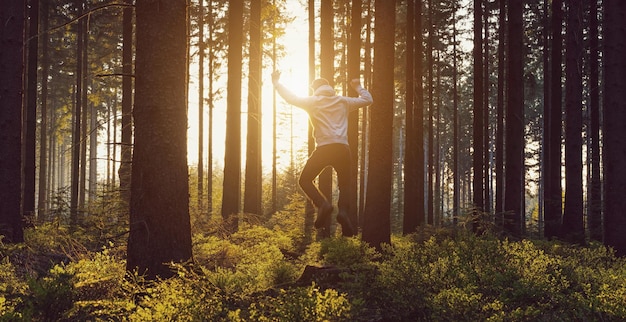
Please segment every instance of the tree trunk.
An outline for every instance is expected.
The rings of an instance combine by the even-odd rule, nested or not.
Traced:
[[[561,168],[561,140],[562,118],[562,89],[561,85],[562,61],[562,0],[552,0],[552,37],[550,83],[551,83],[550,92],[550,108],[545,114],[547,127],[544,134],[546,137],[545,141],[544,164],[545,173],[544,176],[544,191],[545,195],[544,199],[545,211],[544,218],[545,222],[544,235],[546,238],[550,239],[559,235],[562,211]]]
[[[583,31],[582,24],[583,14],[582,1],[571,1],[568,6],[567,21],[566,62],[566,123],[565,154],[565,180],[566,184],[565,195],[565,204],[562,227],[562,236],[570,242],[583,244],[585,240],[583,213],[583,162],[582,155],[583,101],[582,86],[583,46]]]
[[[505,51],[506,45],[505,41],[506,29],[506,0],[499,0],[499,6],[498,47],[498,73],[496,119],[495,156],[496,160],[495,179],[495,212],[498,225],[502,226],[502,220],[504,197],[504,121],[505,75]]]
[[[246,171],[244,201],[244,212],[258,215],[262,215],[262,136],[261,127],[262,123],[261,94],[262,45],[261,30],[261,1],[252,1],[250,7],[250,35],[248,89],[248,114],[246,156]]]
[[[614,248],[618,256],[626,256],[626,211],[626,199],[624,195],[626,191],[626,169],[623,165],[626,161],[626,141],[624,141],[624,125],[626,121],[626,76],[626,40],[624,36],[626,29],[624,17],[626,17],[626,2],[619,0],[603,0],[604,8],[604,86],[603,108],[604,114],[604,148],[605,156],[604,160],[605,168],[604,180],[605,188],[605,214],[604,218],[605,244]]]
[[[359,121],[359,112],[355,111],[349,115],[348,126],[348,134],[349,144],[351,151],[351,166],[349,200],[349,217],[355,228],[359,221],[358,216],[358,205],[357,201],[358,191],[357,179],[359,171],[358,127]],[[362,20],[361,18],[362,6],[362,0],[353,0],[351,10],[351,21],[348,45],[348,75],[347,80],[358,78],[360,79],[360,71],[361,61],[360,57]],[[356,97],[359,95],[349,86],[349,96]]]
[[[30,5],[27,14],[29,16],[28,25],[27,58],[26,66],[27,70],[25,87],[26,87],[24,118],[24,150],[23,169],[24,173],[22,211],[23,215],[29,217],[35,214],[35,210],[36,152],[36,132],[37,122],[36,118],[37,102],[37,94],[38,90],[37,85],[38,55],[39,11],[39,0],[29,0]]]
[[[320,77],[327,79],[330,85],[334,87],[334,34],[333,29],[334,24],[333,9],[333,0],[321,0],[320,15]],[[319,187],[320,191],[332,205],[333,190],[332,183],[333,172],[332,168],[328,167],[319,175]],[[329,226],[325,228],[325,232],[330,232],[330,223]]]
[[[483,153],[484,147],[484,121],[483,116],[484,110],[483,97],[484,76],[482,46],[482,0],[474,0],[474,19],[473,24],[474,28],[473,69],[473,151],[473,206],[479,215],[484,209],[484,189],[483,185],[484,163],[484,157]],[[473,225],[474,232],[478,229],[478,222],[474,220]]]
[[[21,151],[22,111],[22,90],[24,67],[24,35],[25,21],[24,14],[25,6],[23,1],[17,0],[5,0],[0,3],[0,46],[2,50],[0,57],[0,99],[0,122],[2,126],[2,133],[0,137],[0,186],[0,234],[5,237],[4,241],[11,243],[18,243],[24,241],[21,205],[21,193],[22,171],[21,167],[22,155]]]
[[[205,26],[204,25],[204,0],[199,0],[198,3],[198,70],[198,138],[197,179],[197,201],[198,209],[202,209],[204,189],[204,107],[204,62],[205,54],[204,31]]]
[[[208,118],[207,168],[207,219],[211,217],[213,213],[213,117],[214,97],[213,88],[215,72],[214,65],[215,56],[214,54],[215,50],[213,46],[210,46],[208,54],[208,69],[209,67],[208,76],[209,83],[208,86],[208,107],[209,111]],[[214,43],[214,19],[213,2],[212,0],[208,0],[208,31],[211,45]]]
[[[237,217],[240,209],[241,159],[241,89],[243,30],[242,22],[243,20],[243,0],[234,0],[229,3],[228,63],[227,108],[225,152],[222,209],[221,214],[226,226],[227,231],[231,233],[237,231],[238,225],[238,221]]]
[[[310,84],[314,81],[315,77],[315,0],[308,0],[308,46],[308,79]],[[305,207],[305,215],[304,227],[305,239],[307,243],[313,240],[313,235],[315,216],[315,208],[311,200],[306,199]],[[313,129],[309,121],[308,125],[307,138],[307,150],[309,155],[315,150],[315,143],[313,135]]]
[[[132,124],[133,94],[133,79],[131,76],[133,72],[133,8],[129,6],[123,9],[122,61],[122,71],[123,75],[122,82],[122,105],[121,128],[121,163],[118,169],[119,185],[121,200],[125,209],[128,209],[130,201],[131,165],[132,153],[132,144],[133,128]],[[133,0],[126,0],[126,4],[131,4]]]
[[[374,46],[374,74],[378,76],[374,79],[372,96],[377,98],[371,111],[373,119],[377,120],[377,126],[371,128],[367,197],[364,215],[363,240],[369,244],[380,249],[383,243],[390,243],[390,213],[392,174],[392,139],[394,92],[394,64],[395,0],[375,0],[375,29],[377,41]]]
[[[508,10],[509,23],[508,36],[508,79],[506,121],[506,152],[505,156],[506,162],[505,187],[505,230],[515,237],[522,237],[524,222],[524,136],[524,93],[523,70],[523,0],[510,0]]]
[[[38,221],[42,221],[45,217],[48,209],[49,177],[48,167],[52,164],[50,159],[48,159],[49,155],[48,143],[49,139],[48,132],[48,110],[47,106],[48,96],[49,57],[49,33],[44,33],[41,37],[41,48],[42,52],[41,61],[41,107],[40,114],[41,120],[39,142],[39,148],[40,152],[39,159],[38,198],[38,206],[37,217]],[[49,1],[43,1],[41,11],[40,9],[42,30],[48,30],[49,20]]]
[[[428,139],[427,160],[428,178],[427,207],[427,224],[432,225],[433,223],[434,211],[434,180],[433,171],[434,155],[433,151],[434,147],[434,132],[433,128],[434,100],[433,88],[434,74],[433,52],[434,48],[433,44],[434,40],[434,28],[433,24],[434,8],[433,0],[428,0],[428,47],[426,51],[428,56],[427,60],[428,64]]]
[[[457,22],[456,14],[458,9],[455,2],[453,10],[453,90],[453,171],[453,211],[453,222],[454,226],[458,223],[458,219],[460,215],[460,182],[459,153],[459,123],[458,90],[458,85],[457,41],[457,30],[456,26]]]
[[[81,145],[82,113],[83,70],[83,30],[82,26],[84,19],[80,19],[76,26],[76,80],[74,103],[72,143],[71,189],[70,202],[70,225],[73,230],[78,225],[80,183],[80,167]],[[76,0],[75,2],[77,15],[82,15],[82,1]]]
[[[600,149],[600,135],[599,131],[600,127],[599,66],[599,57],[598,16],[598,6],[596,1],[590,1],[589,26],[589,64],[590,68],[589,83],[589,109],[590,121],[589,132],[590,150],[589,154],[591,157],[590,163],[591,171],[588,195],[588,227],[591,240],[602,241],[602,211],[601,188]]]
[[[128,247],[127,270],[137,269],[140,274],[146,273],[148,278],[163,277],[173,276],[167,262],[184,262],[191,259],[191,232],[189,210],[189,196],[187,154],[187,114],[185,93],[187,40],[186,19],[186,0],[181,0],[162,2],[157,6],[150,0],[137,0],[136,5],[136,103],[133,112],[135,124],[135,141],[132,166],[130,228]]]
[[[422,55],[421,1],[408,0],[407,8],[406,77],[406,133],[404,199],[403,233],[408,234],[416,232],[418,227],[424,223],[424,178],[423,121]]]

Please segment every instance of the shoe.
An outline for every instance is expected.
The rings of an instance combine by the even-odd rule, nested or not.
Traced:
[[[317,217],[314,224],[315,228],[319,229],[322,228],[326,227],[330,225],[331,217],[331,215],[333,211],[333,207],[329,202],[325,202],[318,208]]]
[[[355,235],[355,230],[352,225],[350,220],[346,212],[342,210],[337,215],[337,222],[341,225],[342,229],[342,235],[346,237],[351,237]]]

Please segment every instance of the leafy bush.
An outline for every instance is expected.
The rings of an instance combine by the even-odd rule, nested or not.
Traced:
[[[322,290],[314,284],[307,287],[298,287],[290,289],[280,289],[278,295],[262,298],[256,303],[252,303],[250,307],[250,319],[253,321],[328,321],[349,320],[351,316],[350,313],[350,304],[345,294],[340,294],[336,290],[330,289]]]

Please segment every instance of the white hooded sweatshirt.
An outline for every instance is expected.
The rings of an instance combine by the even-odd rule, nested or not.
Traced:
[[[301,97],[296,95],[290,91],[280,83],[276,83],[275,87],[280,95],[285,101],[306,111],[314,130],[313,134],[316,142],[316,147],[336,143],[348,145],[348,138],[347,134],[348,126],[348,117],[349,113],[359,108],[367,106],[373,103],[372,95],[360,85],[356,89],[360,97],[352,97],[338,96],[330,85],[322,85],[317,88],[312,96]]]

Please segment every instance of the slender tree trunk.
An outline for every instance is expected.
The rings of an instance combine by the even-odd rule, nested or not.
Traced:
[[[333,0],[321,0],[320,15],[320,77],[327,79],[330,85],[334,87],[334,34],[333,30],[334,25]],[[332,184],[333,170],[329,167],[322,171],[322,172],[319,176],[319,188],[321,192],[328,200],[332,205],[332,195],[333,189]],[[330,232],[330,227],[326,227],[325,231]]]
[[[395,0],[375,0],[375,29],[377,41],[374,46],[374,74],[378,76],[374,79],[372,96],[376,98],[372,111],[372,119],[377,120],[377,126],[371,128],[371,134],[369,164],[367,198],[364,215],[363,240],[369,244],[380,249],[383,243],[390,243],[390,217],[392,174],[392,131],[393,121],[394,87],[393,77],[394,67]]]
[[[81,131],[80,162],[79,199],[78,208],[81,213],[86,210],[87,173],[87,150],[88,126],[89,107],[87,99],[88,84],[88,57],[87,53],[88,47],[88,31],[86,19],[80,26],[83,28],[83,50],[81,53],[83,56],[82,62],[83,78],[82,82],[83,84],[83,89],[81,93],[82,109]]]
[[[228,57],[227,110],[223,190],[222,216],[228,232],[232,233],[237,231],[238,225],[238,221],[237,217],[240,209],[241,180],[241,89],[243,30],[242,22],[243,18],[243,0],[234,0],[229,3],[228,42],[229,46]]]
[[[460,182],[459,153],[459,123],[458,90],[458,82],[457,43],[457,30],[456,26],[457,22],[456,14],[458,9],[457,9],[455,1],[453,11],[453,90],[453,177],[454,175],[453,182],[453,222],[454,226],[458,223],[458,219],[460,215]]]
[[[483,61],[484,75],[483,79],[484,83],[483,88],[483,161],[484,173],[483,177],[484,201],[484,212],[488,214],[491,212],[491,179],[490,136],[490,129],[489,125],[490,121],[490,108],[489,104],[490,90],[490,81],[489,60],[491,54],[489,50],[489,10],[486,2],[483,14],[484,23],[483,26],[484,35],[483,44],[484,48],[483,53],[484,57]]]
[[[161,2],[158,7],[151,0],[136,0],[136,10],[136,103],[133,111],[135,130],[135,136],[132,167],[130,229],[128,244],[127,270],[136,270],[150,279],[158,277],[167,278],[175,274],[166,263],[192,260],[191,229],[189,211],[189,195],[187,153],[186,67],[187,39],[187,2],[183,0]]]
[[[543,20],[543,70],[543,95],[543,126],[542,131],[541,164],[538,201],[539,211],[538,210],[539,219],[538,226],[540,235],[544,233],[545,219],[545,211],[546,207],[545,203],[546,191],[546,168],[547,170],[546,156],[548,144],[548,129],[550,125],[550,119],[548,114],[550,110],[551,98],[551,83],[550,46],[550,39],[551,25],[549,5],[549,0],[543,0],[543,7],[544,11]]]
[[[197,171],[197,204],[199,209],[202,209],[204,190],[204,108],[204,62],[205,54],[204,31],[204,0],[198,0],[198,52],[199,57],[198,68],[198,148]]]
[[[552,35],[551,58],[550,85],[550,108],[545,115],[548,126],[545,132],[546,140],[544,158],[545,169],[544,182],[544,191],[545,195],[544,199],[545,211],[544,217],[545,221],[544,236],[549,239],[559,235],[562,212],[561,168],[561,164],[562,95],[561,78],[562,68],[562,0],[552,0],[552,23],[551,27]]]
[[[434,178],[433,174],[434,152],[434,132],[433,128],[434,100],[434,96],[433,91],[434,87],[433,83],[434,79],[434,64],[433,60],[434,40],[434,23],[433,19],[434,13],[434,5],[432,0],[428,0],[428,38],[427,43],[428,79],[428,151],[427,149],[428,188],[427,197],[428,195],[427,206],[427,224],[432,225],[433,223],[434,211]]]
[[[589,24],[589,64],[590,68],[589,83],[589,109],[590,121],[589,132],[591,164],[591,178],[588,190],[588,227],[591,239],[601,241],[603,236],[602,231],[602,215],[600,153],[600,124],[599,69],[599,48],[598,25],[598,6],[596,1],[590,1]]]
[[[22,131],[22,89],[24,70],[24,50],[25,6],[23,1],[17,0],[5,0],[0,3],[0,46],[2,50],[0,57],[0,99],[0,121],[2,125],[2,135],[0,135],[0,184],[0,234],[5,237],[3,241],[11,243],[24,242],[21,205],[22,195],[21,189],[22,171],[21,135]]]
[[[503,206],[504,200],[504,146],[504,124],[505,86],[505,70],[506,26],[506,0],[499,0],[499,4],[498,49],[498,75],[496,117],[496,139],[495,146],[496,170],[495,209],[497,215],[498,225],[502,226],[502,215],[504,210]]]
[[[359,111],[354,111],[349,116],[349,121],[348,129],[349,143],[351,150],[351,166],[352,170],[350,180],[349,213],[349,217],[355,228],[359,221],[358,216],[358,181],[357,181],[359,170],[359,151],[358,147],[359,137],[358,131],[359,119]],[[351,10],[351,21],[348,45],[348,75],[347,80],[356,78],[360,78],[361,54],[360,56],[361,46],[361,38],[362,20],[361,16],[362,10],[362,0],[353,0]],[[349,96],[355,97],[359,95],[349,86]]]
[[[359,227],[363,227],[363,217],[367,185],[366,185],[368,166],[367,162],[368,154],[369,125],[368,121],[369,117],[368,109],[362,109],[361,130],[361,161],[360,183],[359,196]],[[367,11],[366,26],[366,36],[364,52],[364,82],[365,88],[370,88],[371,80],[371,35],[372,27],[371,29],[372,15],[371,0],[366,0],[365,2]]]
[[[122,72],[124,76],[122,78],[122,105],[121,128],[121,162],[118,170],[120,194],[124,209],[127,210],[130,202],[131,162],[132,156],[132,138],[133,134],[132,117],[133,95],[133,66],[133,8],[129,6],[123,9],[122,26],[123,30],[122,51]],[[132,4],[132,0],[126,0],[126,4]]]
[[[209,70],[208,73],[209,77],[208,92],[208,111],[208,129],[207,164],[207,219],[211,217],[213,213],[213,112],[214,102],[213,104],[214,97],[213,88],[215,71],[214,70],[214,54],[215,50],[212,45],[214,41],[214,33],[213,2],[212,0],[208,0],[208,29],[210,46],[208,54],[208,66]]]
[[[40,222],[45,218],[48,208],[49,178],[49,174],[48,167],[52,164],[49,158],[48,140],[48,111],[47,107],[48,95],[49,56],[49,33],[42,34],[40,43],[42,52],[41,63],[41,107],[40,114],[41,120],[39,142],[39,148],[40,152],[39,159],[38,198],[38,205],[37,218]],[[49,1],[43,1],[41,10],[40,10],[42,30],[48,30],[49,20]]]
[[[77,40],[76,49],[76,84],[74,102],[72,145],[71,189],[70,202],[70,225],[72,229],[77,227],[78,222],[80,183],[80,167],[81,145],[82,114],[83,68],[83,57],[82,53],[83,49],[83,30],[82,26],[84,19],[78,21],[76,40]],[[82,14],[82,1],[75,1],[77,15]]]
[[[261,94],[262,45],[261,30],[261,1],[252,1],[250,7],[250,35],[248,89],[248,105],[246,159],[246,172],[244,198],[244,212],[258,215],[262,215],[262,136],[261,127],[262,123]]]
[[[27,42],[26,83],[25,82],[26,91],[24,111],[24,150],[23,169],[24,173],[22,209],[22,213],[26,216],[31,216],[35,214],[35,206],[36,150],[36,132],[37,120],[36,121],[37,99],[38,42],[39,24],[39,0],[29,0],[28,13],[28,33],[29,37]]]
[[[507,105],[506,118],[507,122],[506,131],[506,152],[505,156],[506,162],[505,187],[505,229],[515,237],[522,237],[524,222],[524,209],[523,205],[524,199],[524,114],[523,51],[523,0],[510,0],[508,10],[509,23],[508,36],[508,70]]]
[[[604,191],[605,195],[604,204],[605,208],[604,221],[605,244],[614,248],[618,256],[626,256],[626,211],[626,199],[624,195],[626,188],[626,170],[624,166],[626,159],[626,141],[624,141],[624,125],[626,121],[626,76],[626,40],[624,36],[626,29],[624,17],[626,17],[626,2],[619,0],[604,0],[604,23],[603,28],[604,38],[603,42],[604,48],[603,56],[604,60],[604,94],[603,98],[604,124]]]
[[[484,157],[483,153],[484,147],[484,132],[483,117],[484,109],[483,98],[484,74],[482,50],[482,0],[474,0],[474,13],[473,22],[474,34],[473,65],[473,156],[473,205],[478,214],[484,211],[484,189],[483,185],[484,167]],[[479,222],[475,220],[473,224],[473,230],[477,231]]]

